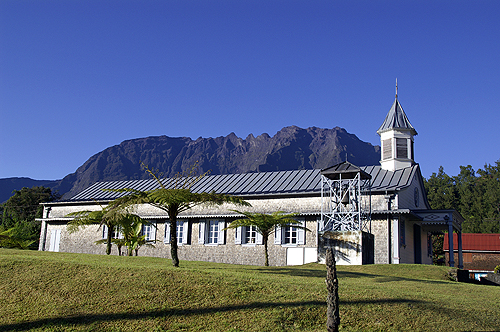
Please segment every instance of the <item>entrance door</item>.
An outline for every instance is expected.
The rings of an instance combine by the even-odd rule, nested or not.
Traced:
[[[49,247],[49,251],[59,252],[60,235],[61,231],[60,229],[53,229],[52,231],[51,229],[51,234]]]
[[[414,224],[413,230],[414,244],[414,263],[416,264],[420,264],[422,263],[421,256],[422,258],[421,245],[421,228],[418,224]]]

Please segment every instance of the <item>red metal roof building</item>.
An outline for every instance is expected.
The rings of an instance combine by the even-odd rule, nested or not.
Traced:
[[[464,269],[475,270],[484,270],[493,271],[496,266],[500,264],[500,234],[496,234],[462,233],[462,241],[463,261]],[[449,243],[448,236],[444,236],[444,241],[443,248],[445,252],[446,262],[448,265],[449,259]],[[453,242],[457,244],[457,234],[453,234],[454,239]],[[458,251],[454,250],[455,259],[458,255]]]

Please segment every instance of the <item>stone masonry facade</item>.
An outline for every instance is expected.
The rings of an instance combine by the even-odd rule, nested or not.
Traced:
[[[189,219],[189,240],[187,244],[179,244],[178,254],[180,260],[201,261],[215,262],[233,264],[258,265],[264,265],[264,245],[248,244],[235,244],[235,229],[228,229],[224,231],[225,240],[223,244],[198,244],[199,224],[199,219]],[[49,250],[51,238],[50,233],[55,230],[61,230],[59,251],[64,252],[98,254],[105,254],[105,244],[95,244],[96,241],[103,239],[103,229],[97,225],[91,225],[71,234],[67,231],[65,222],[56,222],[44,225],[47,235],[45,243],[41,244],[43,250]],[[274,244],[274,234],[270,234],[268,244],[269,262],[270,266],[286,266],[287,248],[317,248],[316,216],[308,216],[306,220],[306,226],[310,231],[305,233],[305,245],[296,245]],[[156,225],[156,238],[154,248],[146,246],[141,247],[137,253],[141,256],[146,256],[170,258],[170,244],[164,242],[165,222],[159,221]],[[111,254],[118,255],[118,248],[113,245]],[[230,223],[231,219],[226,219],[226,225]],[[126,252],[126,248],[122,248],[122,255]]]

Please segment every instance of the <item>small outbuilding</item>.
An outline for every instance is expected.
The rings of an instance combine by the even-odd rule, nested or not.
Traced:
[[[462,236],[462,244],[463,268],[468,270],[488,272],[492,272],[496,266],[500,265],[500,234],[463,233]],[[445,235],[443,247],[445,254],[446,265],[449,265],[450,259],[450,248],[448,236]],[[458,250],[453,250],[454,261],[458,260]],[[453,234],[453,240],[455,243],[458,241],[457,234]]]

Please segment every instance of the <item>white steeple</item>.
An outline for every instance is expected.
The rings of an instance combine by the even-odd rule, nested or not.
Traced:
[[[402,168],[409,167],[415,164],[414,160],[413,137],[417,135],[416,131],[409,121],[398,100],[397,78],[396,80],[396,93],[395,100],[383,123],[377,131],[381,138],[381,165],[383,169],[394,171]]]

